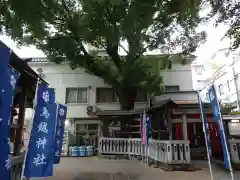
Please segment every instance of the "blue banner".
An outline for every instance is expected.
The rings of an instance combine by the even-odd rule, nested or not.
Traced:
[[[49,104],[38,102],[36,106],[31,134],[28,149],[28,151],[25,164],[24,175],[26,178],[35,177],[45,177],[52,176],[53,174],[54,153],[55,141],[54,143],[55,128],[57,116],[57,104],[53,103]]]
[[[218,129],[221,140],[221,142],[224,158],[224,163],[226,168],[229,169],[230,169],[230,159],[228,151],[227,143],[225,134],[225,130],[224,130],[222,118],[220,109],[219,104],[217,97],[216,91],[214,85],[212,85],[208,91],[209,98],[211,105],[214,119],[218,124]]]
[[[60,163],[60,159],[61,155],[63,141],[64,131],[65,123],[67,112],[67,107],[61,104],[58,105],[57,116],[57,120],[55,136],[55,147],[54,160],[54,164],[58,164]]]
[[[8,180],[12,179],[11,178],[11,165],[10,144],[10,140],[9,136],[10,132],[9,131],[10,127],[9,126],[11,117],[12,109],[13,98],[14,94],[14,90],[16,86],[17,81],[19,77],[19,73],[10,68],[7,68],[6,72],[2,77],[0,76],[0,106],[0,171],[1,179]]]
[[[208,151],[209,155],[210,160],[211,159],[212,153],[211,145],[211,141],[210,134],[207,122],[207,118],[206,116],[204,107],[200,96],[198,92],[198,100],[200,108],[202,120],[203,122],[203,127],[205,138],[206,143],[206,147]]]
[[[212,109],[213,115],[213,119],[217,122],[219,122],[221,118],[220,108],[219,108],[217,96],[216,91],[214,86],[212,85],[208,91],[208,94]]]
[[[141,138],[142,144],[144,144],[148,145],[151,134],[150,128],[151,126],[151,122],[150,117],[145,114],[146,115],[142,114],[144,115],[140,115],[140,125],[141,131],[140,129],[141,134]]]
[[[150,130],[151,126],[151,120],[149,116],[147,116],[146,119],[146,140],[147,146],[149,144],[149,140],[151,135],[151,128]]]
[[[55,94],[54,89],[47,87],[49,86],[45,84],[41,84],[38,86],[37,95],[37,103],[55,103]]]

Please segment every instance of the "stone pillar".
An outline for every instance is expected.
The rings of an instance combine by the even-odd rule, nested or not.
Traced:
[[[182,128],[183,136],[183,140],[188,140],[188,136],[187,125],[187,116],[188,115],[184,114],[182,116]]]

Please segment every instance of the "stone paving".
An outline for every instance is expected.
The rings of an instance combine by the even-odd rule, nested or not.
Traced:
[[[160,179],[167,180],[210,180],[210,178],[207,166],[207,162],[197,164],[204,170],[200,170],[192,172],[183,172],[179,171],[169,172],[165,172],[158,168],[146,168],[142,163],[138,161],[126,160],[113,160],[99,159],[96,157],[91,158],[62,158],[60,164],[55,166],[54,173],[54,177],[45,178],[45,180],[162,180]],[[214,180],[230,180],[230,176],[225,172],[219,168],[215,167],[213,169],[215,177]],[[240,179],[240,175],[238,172],[235,179],[238,180]]]

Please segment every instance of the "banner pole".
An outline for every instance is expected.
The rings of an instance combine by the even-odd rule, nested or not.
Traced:
[[[37,78],[37,82],[35,90],[34,102],[33,103],[33,112],[32,117],[29,128],[28,143],[26,151],[24,155],[24,159],[23,163],[22,170],[20,178],[20,180],[23,180],[24,176],[25,165],[28,151],[29,150],[29,146],[32,130],[33,126],[33,122],[35,114],[35,110],[37,102],[37,94],[40,81],[40,78]]]
[[[141,157],[142,155],[142,164],[144,164],[144,148],[143,144],[141,144],[142,148]]]
[[[58,119],[59,105],[59,103],[57,103],[56,117],[55,127],[54,140],[56,143],[56,134],[57,128],[57,124],[59,120]],[[54,170],[53,172],[56,176],[56,170],[54,166],[53,169]],[[55,150],[53,156],[55,157]],[[60,125],[60,124],[59,123],[59,125]]]
[[[143,134],[145,149],[144,156],[144,160],[145,168],[147,167],[147,163],[146,165],[147,159],[147,148],[146,137],[147,139],[146,134],[146,129],[147,131],[146,126],[146,111],[144,108],[143,121],[143,130],[144,130]]]
[[[205,116],[204,118],[203,109],[201,108],[204,108],[202,104],[202,103],[199,92],[198,93],[198,98],[200,106],[201,115],[203,126],[204,135],[205,139],[205,143],[207,151],[207,155],[209,168],[211,180],[214,180],[212,170],[211,162],[210,158],[210,154],[208,153],[210,153],[208,145],[207,134],[205,127],[204,120]]]
[[[221,127],[219,128],[222,128],[223,134],[224,146],[225,144],[226,150],[227,158],[229,165],[230,177],[231,175],[231,180],[234,180],[234,176],[232,167],[230,157],[228,145],[226,138],[225,129],[224,129],[222,116],[220,108],[220,104],[217,98],[217,104],[219,111],[220,121],[220,125]],[[213,83],[215,91],[216,91],[216,88],[215,83]]]
[[[141,144],[141,155],[142,159],[141,157],[142,161],[142,164],[144,164],[144,151],[143,138],[143,134],[142,130],[143,124],[143,117],[141,113],[140,116],[140,126],[141,124],[140,129]]]
[[[149,153],[149,149],[147,144],[146,149],[147,147],[147,166],[146,164],[147,168],[149,165],[148,160],[149,162],[149,156],[148,158]]]

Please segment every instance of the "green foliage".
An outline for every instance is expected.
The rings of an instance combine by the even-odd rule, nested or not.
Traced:
[[[221,108],[221,111],[226,114],[232,114],[236,113],[232,111],[235,109],[236,109],[236,104],[237,102],[236,101],[234,102],[229,103],[231,102],[224,102],[226,103],[221,102],[220,104]]]
[[[205,40],[205,32],[196,33],[195,28],[202,20],[198,15],[202,5],[202,0],[175,0],[171,1],[167,0],[20,0],[10,0],[6,1],[2,0],[0,4],[0,19],[2,31],[4,31],[21,44],[33,44],[45,52],[49,59],[59,64],[64,60],[68,60],[73,69],[80,67],[85,69],[89,73],[103,78],[107,84],[111,85],[118,95],[123,109],[129,109],[133,108],[133,103],[138,90],[150,93],[161,93],[163,90],[163,81],[158,70],[165,68],[171,68],[172,62],[178,61],[186,64],[190,59],[182,58],[195,50],[198,44]],[[160,58],[156,56],[143,56],[143,53],[156,49],[161,50],[164,55]],[[98,54],[93,52],[90,46],[96,49],[102,49],[107,53],[108,57],[99,57]],[[126,55],[122,57],[119,53],[119,49],[122,49]],[[172,56],[171,54],[177,51],[178,55]],[[151,66],[155,63],[155,67]]]
[[[230,115],[239,115],[240,113],[239,111],[235,111],[230,113],[232,114]]]
[[[212,10],[211,15],[210,17],[217,16],[217,20],[216,25],[220,23],[224,23],[229,25],[230,29],[228,30],[227,35],[234,40],[232,47],[234,49],[238,48],[240,45],[240,1],[236,0],[220,0],[216,1],[210,1],[212,6]]]

